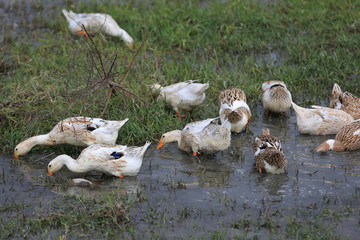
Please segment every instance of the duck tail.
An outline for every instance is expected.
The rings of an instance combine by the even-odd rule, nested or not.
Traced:
[[[125,119],[120,121],[112,121],[116,127],[116,130],[118,130],[130,119],[128,118]]]
[[[303,108],[297,105],[293,102],[292,101],[292,106],[297,114],[304,112],[305,108]]]
[[[191,92],[201,95],[202,94],[208,89],[209,85],[209,83],[204,84],[198,83],[193,83],[191,82],[192,86],[191,84]],[[192,81],[194,80],[190,80]]]
[[[205,83],[207,84],[202,84],[202,85],[198,92],[199,94],[203,94],[209,87],[209,83]]]
[[[340,109],[342,106],[342,97],[343,93],[340,87],[337,83],[334,83],[333,89],[332,90],[332,94],[330,102],[330,106],[331,108]]]
[[[337,83],[334,83],[334,85],[332,91],[332,95],[335,96],[333,95],[338,95],[338,96],[342,95],[342,91],[340,87]]]
[[[70,22],[72,20],[73,16],[71,13],[64,9],[62,9],[62,12],[68,22]]]
[[[147,141],[143,147],[142,148],[141,152],[138,154],[141,156],[143,156],[145,153],[147,149],[151,144],[151,142]]]

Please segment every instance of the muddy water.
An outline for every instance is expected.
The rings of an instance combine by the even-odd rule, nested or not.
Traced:
[[[135,202],[135,206],[131,211],[132,222],[136,224],[138,232],[146,237],[152,232],[156,232],[167,237],[199,236],[210,231],[227,229],[236,233],[236,229],[231,228],[231,222],[249,216],[256,218],[268,210],[280,209],[284,215],[293,214],[297,208],[317,208],[325,198],[331,199],[333,209],[350,203],[358,210],[360,203],[353,203],[353,199],[358,199],[360,191],[360,151],[339,153],[334,152],[318,154],[314,152],[315,147],[329,137],[300,135],[298,131],[294,111],[288,111],[288,116],[264,116],[260,103],[251,106],[253,114],[250,125],[250,132],[232,135],[232,143],[229,149],[212,157],[204,157],[194,158],[189,154],[181,152],[175,144],[171,144],[160,150],[155,150],[156,144],[151,145],[145,156],[139,176],[122,178],[104,177],[97,173],[76,174],[64,169],[52,177],[47,176],[46,165],[56,155],[47,153],[39,154],[29,154],[17,161],[10,156],[0,156],[0,208],[5,207],[12,210],[0,213],[0,217],[10,217],[17,212],[18,207],[25,206],[24,211],[30,214],[38,209],[41,211],[63,196],[76,195],[88,198],[97,198],[116,191],[136,197],[139,191],[146,197],[146,201]],[[4,23],[0,29],[0,42],[6,42],[5,33],[10,32],[16,36],[27,29],[27,35],[36,43],[40,35],[50,30],[43,19],[62,18],[58,6],[50,3],[60,3],[65,6],[64,1],[44,1],[43,11],[39,11],[36,1],[0,1],[0,14]],[[258,135],[263,127],[268,127],[274,136],[281,138],[285,155],[288,160],[288,168],[286,174],[274,175],[257,173],[254,168],[253,152],[251,147],[254,137]],[[272,51],[268,53],[254,53],[255,62],[260,65],[269,64],[277,65],[285,61],[282,52]],[[358,226],[358,219],[349,219],[337,230],[341,234],[355,234]],[[79,187],[71,185],[70,180],[79,177],[93,181],[93,187]],[[261,228],[257,234],[263,234]]]
[[[142,167],[138,176],[121,179],[110,177],[101,177],[99,173],[76,174],[63,169],[53,177],[47,177],[46,165],[55,155],[48,156],[30,155],[15,161],[5,155],[0,158],[1,203],[24,201],[38,207],[49,204],[55,198],[66,195],[78,195],[93,198],[116,191],[135,195],[140,192],[146,196],[147,201],[136,203],[131,215],[140,232],[146,236],[151,231],[156,231],[169,237],[180,234],[199,236],[204,232],[229,228],[232,221],[247,216],[257,216],[267,209],[281,209],[289,214],[293,210],[299,208],[313,208],[320,204],[323,198],[333,199],[335,209],[339,203],[344,205],[359,195],[360,171],[360,151],[342,152],[314,153],[316,146],[331,136],[314,136],[300,135],[297,128],[294,111],[288,111],[288,116],[264,116],[261,104],[252,105],[253,116],[248,133],[232,134],[232,143],[229,149],[212,157],[201,156],[196,158],[179,150],[176,144],[170,144],[159,150],[155,150],[156,142],[151,146],[145,155]],[[287,173],[278,175],[260,174],[254,168],[254,154],[251,147],[254,137],[258,135],[263,127],[268,127],[273,135],[278,136],[282,141],[284,153],[288,160]],[[78,177],[85,178],[93,182],[95,187],[87,188],[69,185],[69,179]],[[354,221],[338,230],[342,233],[352,233],[357,223]],[[357,202],[356,209],[360,206]]]

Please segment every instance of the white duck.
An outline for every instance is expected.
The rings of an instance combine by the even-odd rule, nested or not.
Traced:
[[[24,155],[32,149],[36,145],[46,145],[69,144],[79,146],[88,146],[94,144],[115,144],[118,134],[119,129],[129,120],[127,118],[121,121],[114,121],[104,120],[100,118],[76,117],[72,117],[61,121],[47,134],[43,135],[34,136],[20,143],[15,148],[14,155],[15,159],[19,156]]]
[[[322,143],[316,150],[316,152],[321,152],[330,150],[337,151],[351,151],[355,150],[360,149],[360,120],[358,120],[345,126],[336,134],[335,139],[329,139]]]
[[[246,97],[244,92],[240,89],[232,88],[234,89],[228,89],[221,92],[219,96],[220,107],[219,114],[222,123],[227,119],[231,124],[231,132],[240,132],[246,125],[246,131],[248,128],[251,115],[250,109],[246,102]]]
[[[189,80],[184,82],[181,82],[164,87],[158,84],[154,84],[151,89],[153,93],[159,92],[160,94],[158,98],[166,101],[166,103],[173,107],[177,114],[178,119],[180,120],[180,114],[179,110],[183,110],[191,112],[192,110],[203,102],[205,98],[205,91],[208,89],[209,85],[208,83],[205,84],[197,83],[193,80]]]
[[[269,114],[269,112],[282,113],[286,112],[291,106],[292,98],[291,94],[286,87],[285,83],[282,81],[267,81],[262,84],[262,102],[267,114]]]
[[[314,135],[320,135],[335,134],[339,132],[341,128],[350,123],[354,121],[353,117],[342,110],[338,110],[330,108],[317,106],[313,106],[312,105],[313,109],[309,109],[303,108],[299,106],[294,103],[291,103],[294,109],[297,117],[297,124],[300,133]]]
[[[360,119],[360,99],[349,92],[342,92],[342,91],[339,85],[335,83],[332,92],[332,97],[330,103],[330,107],[336,109],[342,110],[346,112],[352,116],[355,120]]]
[[[79,13],[79,14],[63,9],[62,11],[65,17],[69,24],[69,28],[72,33],[83,35],[87,37],[87,35],[83,27],[84,26],[88,32],[92,34],[97,32],[101,32],[109,35],[115,37],[121,37],[127,46],[131,49],[133,49],[133,39],[126,31],[119,27],[117,23],[111,16],[107,14],[97,13]]]
[[[146,142],[144,146],[140,147],[130,147],[119,145],[106,145],[98,144],[92,145],[83,150],[76,160],[65,154],[57,157],[48,163],[48,174],[51,176],[65,165],[70,171],[80,173],[86,172],[94,170],[114,175],[121,178],[124,176],[133,176],[137,175],[142,164],[144,154],[151,142]]]
[[[231,125],[229,121],[225,121],[222,125],[218,125],[217,118],[206,119],[206,120],[189,123],[185,127],[182,131],[178,130],[171,131],[163,134],[156,149],[162,148],[166,144],[172,142],[178,142],[179,149],[183,151],[192,152],[195,157],[200,151],[206,154],[214,154],[218,152],[226,149],[230,146],[231,136],[231,130],[230,132]]]

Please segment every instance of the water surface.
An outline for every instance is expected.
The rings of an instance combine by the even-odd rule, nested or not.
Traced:
[[[140,192],[146,196],[146,201],[135,202],[136,207],[131,210],[131,215],[138,231],[146,236],[153,230],[167,237],[176,236],[199,236],[210,231],[228,229],[229,233],[237,230],[230,227],[234,220],[250,216],[252,217],[280,209],[287,214],[291,214],[298,208],[316,208],[325,198],[330,200],[334,209],[349,204],[358,209],[360,204],[355,201],[359,197],[360,168],[359,151],[349,152],[339,152],[317,153],[314,150],[318,145],[331,136],[312,136],[299,134],[296,124],[296,118],[293,111],[288,111],[287,116],[275,115],[265,116],[261,104],[251,106],[253,114],[250,124],[250,131],[232,135],[232,142],[229,149],[213,156],[201,156],[197,158],[179,150],[176,144],[170,144],[159,150],[154,150],[157,143],[153,143],[146,152],[140,172],[137,177],[127,177],[120,179],[94,172],[83,174],[71,173],[65,168],[51,177],[47,176],[46,164],[57,154],[51,156],[32,154],[13,160],[8,156],[1,156],[0,161],[2,172],[0,178],[2,179],[0,200],[2,204],[20,201],[40,207],[51,203],[53,199],[61,196],[74,195],[90,198],[97,198],[116,191],[136,196]],[[276,175],[258,173],[254,166],[254,154],[251,147],[254,137],[259,135],[263,127],[269,128],[272,134],[281,139],[284,153],[288,161],[287,173]],[[349,223],[337,228],[338,233],[345,234],[359,231],[356,219],[346,219]],[[96,185],[91,188],[70,185],[68,180],[79,177],[88,179]]]

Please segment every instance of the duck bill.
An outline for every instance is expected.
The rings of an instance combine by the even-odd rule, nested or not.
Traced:
[[[158,149],[164,146],[163,142],[160,140],[158,146],[155,148]]]
[[[19,156],[14,153],[14,158],[18,159]]]
[[[52,173],[51,173],[48,169],[48,175],[51,176],[54,174]]]

